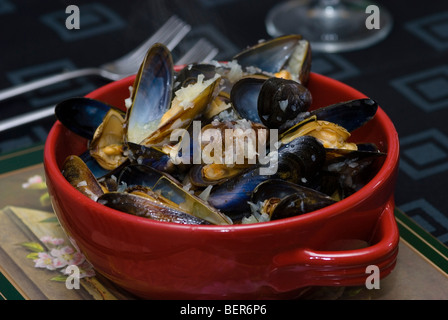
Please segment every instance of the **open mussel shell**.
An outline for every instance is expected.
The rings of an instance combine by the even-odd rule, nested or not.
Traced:
[[[316,138],[322,143],[325,148],[334,148],[356,150],[357,146],[356,144],[348,141],[348,140],[352,134],[344,128],[334,123],[322,120],[317,120],[315,115],[299,123],[280,135],[280,139],[281,143],[286,144],[294,140],[298,137],[307,135]]]
[[[173,162],[169,154],[164,153],[159,149],[151,146],[147,146],[131,143],[127,143],[124,152],[132,164],[139,164],[148,166],[153,168],[159,171],[168,173],[173,175],[178,174],[182,172],[187,170],[182,164],[176,165]]]
[[[372,119],[375,115],[378,108],[378,103],[370,98],[362,98],[338,103],[299,114],[294,119],[286,121],[279,127],[279,132],[284,132],[305,119],[315,116],[317,120],[322,120],[334,123],[344,128],[348,131],[351,132],[358,128],[359,128]]]
[[[232,220],[224,214],[212,207],[205,201],[187,191],[183,187],[166,177],[161,177],[154,186],[152,190],[179,206],[183,210],[199,218],[216,225],[229,225],[234,224]]]
[[[66,180],[75,188],[83,194],[95,201],[102,195],[106,192],[105,191],[88,167],[84,161],[78,156],[73,155],[66,158],[63,165],[62,169],[62,173]]]
[[[119,185],[125,188],[140,186],[148,188],[174,205],[181,211],[185,212],[216,225],[228,225],[233,223],[231,219],[221,213],[206,202],[194,195],[184,188],[182,184],[170,176],[153,168],[143,165],[131,165],[123,169],[118,179]]]
[[[190,224],[197,225],[210,224],[209,222],[184,212],[172,208],[145,196],[126,192],[111,192],[103,195],[98,198],[97,202],[108,207],[130,214],[151,219],[156,221],[177,223],[182,224]]]
[[[93,138],[95,131],[102,122],[107,113],[112,109],[124,115],[124,112],[116,108],[98,100],[82,97],[76,97],[67,99],[59,103],[55,107],[55,116],[63,125],[71,131],[89,140]]]
[[[250,164],[242,165],[229,166],[225,164],[217,164],[213,163],[211,164],[193,165],[188,172],[188,180],[193,186],[200,187],[206,187],[210,185],[217,185],[221,184],[242,174],[250,169],[255,166]]]
[[[163,44],[154,44],[148,51],[140,67],[134,82],[131,98],[133,103],[127,111],[126,141],[139,144],[153,132],[158,127],[162,117],[169,108],[171,103],[174,73],[173,64],[171,53]]]
[[[383,164],[387,154],[385,153],[369,149],[366,147],[373,147],[369,144],[361,144],[357,150],[327,149],[327,160],[316,182],[316,189],[336,199],[343,199],[349,196],[359,190],[364,186],[376,175]]]
[[[123,143],[125,119],[122,113],[111,108],[107,113],[102,123],[98,127],[94,134],[89,146],[90,152],[92,156],[98,163],[102,167],[108,170],[112,170],[116,168],[128,159],[123,154]]]
[[[138,186],[152,188],[162,176],[167,175],[164,172],[157,170],[152,167],[142,164],[129,164],[121,170],[118,176],[118,184],[122,186],[122,188],[126,188]]]
[[[302,186],[299,191],[280,200],[275,206],[270,213],[271,220],[275,220],[292,217],[311,212],[317,210],[321,209],[337,202],[328,196],[313,189],[307,188]]]
[[[255,67],[270,73],[275,73],[280,71],[288,61],[302,37],[299,35],[293,35],[289,36],[285,36],[266,41],[261,42],[242,51],[233,57],[233,60],[237,60],[242,67]]]
[[[95,158],[93,158],[90,152],[90,150],[88,150],[79,155],[81,159],[87,166],[92,173],[97,179],[102,177],[110,172],[111,171],[104,168],[99,165]]]
[[[301,185],[278,179],[272,179],[259,184],[254,190],[252,195],[251,202],[259,206],[261,213],[265,213],[269,215],[271,220],[275,220],[299,215],[323,208],[336,202],[327,195],[310,188]]]
[[[286,69],[292,77],[305,85],[308,81],[311,65],[311,49],[308,41],[303,39],[301,35],[287,35],[261,42],[244,50],[233,57],[243,68],[257,68],[272,74],[278,73]]]
[[[297,184],[280,179],[270,179],[257,185],[254,189],[252,193],[250,201],[255,204],[257,204],[271,198],[277,198],[281,199],[292,194],[296,192],[299,187]]]
[[[262,78],[258,78],[249,77],[243,78],[236,82],[232,87],[230,94],[230,99],[233,107],[239,117],[258,123],[262,123],[262,122],[258,113],[258,99],[260,92],[262,86],[267,79]]]
[[[188,128],[194,119],[202,115],[202,114],[217,94],[216,90],[222,78],[217,74],[213,78],[206,80],[200,76],[195,84],[185,87],[175,92],[175,97],[173,98],[170,110],[163,116],[162,123],[156,131],[142,142],[145,145],[162,146],[165,144],[170,142],[169,137],[172,132],[177,129],[184,129]]]

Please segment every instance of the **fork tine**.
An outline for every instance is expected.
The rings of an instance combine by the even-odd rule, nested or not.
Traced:
[[[131,57],[140,56],[145,53],[146,53],[150,46],[155,43],[164,40],[172,38],[173,34],[178,31],[183,27],[188,25],[176,16],[172,16],[149,38],[136,48],[117,60],[116,61],[126,60]]]
[[[178,44],[187,34],[191,29],[192,28],[188,25],[185,25],[177,32],[174,38],[169,41],[165,41],[167,47],[171,52]]]
[[[209,53],[203,60],[203,62],[209,62],[215,58],[219,52],[219,50],[217,48],[213,47],[209,49],[211,50],[210,51]]]
[[[191,26],[187,24],[176,16],[173,16],[149,38],[138,47],[124,56],[108,64],[104,65],[104,67],[108,68],[120,73],[125,71],[130,74],[137,72],[139,66],[149,48],[155,43],[159,42],[165,44],[169,50],[173,50],[186,35],[191,30]],[[131,72],[128,70],[134,70]]]
[[[177,65],[181,65],[196,62],[208,62],[212,60],[218,53],[218,49],[214,47],[211,43],[204,38],[199,39],[195,44],[180,58],[176,62]]]

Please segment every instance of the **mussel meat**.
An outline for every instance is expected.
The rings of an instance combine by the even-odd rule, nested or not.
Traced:
[[[122,114],[114,109],[110,109],[107,113],[102,123],[98,127],[94,134],[89,147],[91,156],[96,159],[100,166],[108,170],[112,170],[116,168],[126,161],[127,158],[123,155],[123,148],[124,126],[125,120]]]

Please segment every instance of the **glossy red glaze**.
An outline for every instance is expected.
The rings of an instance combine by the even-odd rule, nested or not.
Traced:
[[[300,295],[305,287],[326,285],[335,286],[363,285],[367,279],[366,266],[377,265],[383,277],[389,274],[395,266],[399,237],[394,215],[394,192],[399,156],[399,144],[396,129],[381,107],[373,120],[352,135],[354,141],[375,143],[388,153],[385,163],[373,180],[355,194],[329,207],[301,216],[261,224],[226,226],[202,226],[182,225],[152,221],[113,210],[92,201],[70,186],[61,174],[60,169],[65,157],[71,154],[79,154],[86,149],[86,141],[67,130],[61,123],[56,122],[47,139],[44,155],[46,178],[54,209],[63,228],[97,270],[112,281],[140,297],[155,299],[221,299],[293,298]],[[340,82],[312,73],[309,86],[314,98],[313,107],[318,107],[341,101],[365,97],[362,93]],[[128,88],[132,83],[133,77],[104,86],[88,95],[121,108],[129,94]],[[346,243],[355,243],[353,239],[368,242],[368,247],[347,249]]]

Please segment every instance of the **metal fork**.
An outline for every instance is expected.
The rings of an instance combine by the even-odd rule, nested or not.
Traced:
[[[194,45],[176,61],[175,65],[180,65],[187,64],[195,62],[209,62],[218,54],[218,50],[209,42],[205,39],[202,38]],[[42,109],[24,114],[1,121],[0,122],[0,132],[25,124],[33,122],[54,115],[54,105]]]
[[[218,53],[218,49],[213,46],[209,41],[204,38],[202,38],[196,42],[196,44],[191,47],[181,58],[176,61],[175,65],[182,65],[191,63],[196,62],[210,62]]]
[[[112,62],[107,63],[97,68],[87,68],[70,71],[55,75],[50,76],[33,81],[25,84],[21,84],[4,90],[0,90],[0,101],[2,101],[21,94],[63,81],[85,76],[99,76],[114,81],[136,73],[144,56],[151,45],[157,42],[164,43],[168,49],[173,50],[177,45],[186,35],[191,30],[191,26],[182,21],[176,16],[172,16],[164,25],[149,38],[137,48],[120,58]]]

